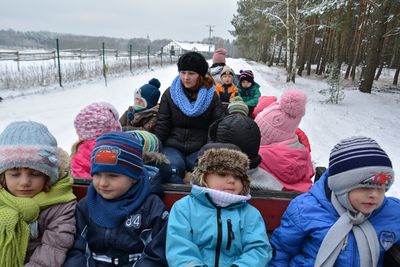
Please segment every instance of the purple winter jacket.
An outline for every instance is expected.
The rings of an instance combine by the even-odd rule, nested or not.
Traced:
[[[29,240],[28,248],[25,260],[25,267],[42,267],[46,266],[51,267],[55,267],[62,266],[65,260],[68,250],[72,247],[76,230],[75,215],[76,200],[51,206],[41,211],[38,220],[38,226],[39,234],[38,238]]]

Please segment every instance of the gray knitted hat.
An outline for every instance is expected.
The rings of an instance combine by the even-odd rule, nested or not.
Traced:
[[[51,134],[46,126],[40,123],[31,121],[18,121],[8,125],[0,135],[0,173],[12,168],[30,168],[41,172],[49,176],[52,183],[54,183],[59,177],[59,151],[55,137]]]

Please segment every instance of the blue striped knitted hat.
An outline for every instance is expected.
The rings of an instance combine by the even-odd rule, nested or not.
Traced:
[[[130,134],[123,132],[110,132],[100,136],[96,139],[96,143],[91,156],[91,175],[102,172],[122,174],[139,181],[143,176],[142,146],[139,141]]]
[[[394,181],[394,174],[391,161],[385,151],[380,147],[376,141],[367,137],[357,136],[345,139],[336,144],[331,152],[329,162],[329,168],[328,187],[337,195],[347,193],[356,188],[365,187],[380,187],[386,184],[386,190],[388,190]]]

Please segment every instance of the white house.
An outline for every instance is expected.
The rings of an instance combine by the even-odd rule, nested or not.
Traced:
[[[172,41],[163,47],[163,53],[168,55],[175,56],[179,56],[187,52],[191,51],[195,51],[200,53],[207,57],[211,56],[215,49],[215,45],[211,44],[200,43],[188,42]]]

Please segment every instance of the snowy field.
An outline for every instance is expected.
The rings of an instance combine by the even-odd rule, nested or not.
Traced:
[[[252,69],[255,75],[255,79],[261,86],[262,94],[279,96],[288,88],[294,88],[304,91],[308,97],[306,114],[299,127],[306,132],[311,143],[313,163],[317,166],[327,166],[331,148],[341,139],[355,135],[364,135],[374,138],[391,157],[397,178],[388,195],[400,197],[400,107],[400,87],[389,90],[377,83],[382,90],[374,90],[372,94],[361,94],[356,87],[345,89],[345,99],[337,105],[324,103],[326,97],[318,92],[329,87],[327,83],[315,77],[296,77],[296,84],[286,83],[285,69],[270,67],[241,59],[234,59],[228,58],[227,62],[237,73],[241,69]],[[154,77],[160,79],[162,92],[167,88],[177,74],[177,69],[174,65],[162,68],[156,67],[150,70],[135,71],[133,75],[122,77],[109,78],[107,88],[103,80],[99,79],[87,83],[83,82],[76,82],[61,88],[55,86],[43,88],[39,87],[22,91],[0,91],[0,96],[5,99],[0,105],[0,132],[11,122],[17,120],[32,120],[44,123],[56,137],[61,147],[68,151],[77,139],[73,125],[74,116],[85,106],[93,102],[106,101],[114,105],[121,114],[133,103],[133,93],[135,88],[139,87]],[[391,85],[392,73],[383,72],[381,80],[387,79],[386,85]]]

